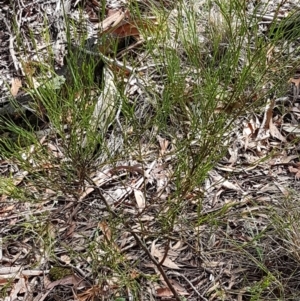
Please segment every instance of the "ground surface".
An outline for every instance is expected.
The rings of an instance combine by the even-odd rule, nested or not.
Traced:
[[[174,148],[172,137],[157,132],[155,143],[147,137],[153,133],[147,128],[139,144],[139,149],[135,148],[123,158],[120,154],[117,164],[107,163],[105,155],[97,158],[98,168],[89,171],[89,181],[82,186],[80,175],[73,181],[68,181],[68,160],[57,150],[60,142],[41,131],[47,129],[44,122],[38,129],[43,145],[57,154],[57,163],[44,162],[36,168],[32,162],[32,174],[20,167],[14,158],[3,157],[1,163],[0,235],[2,243],[0,257],[0,300],[175,300],[170,285],[185,300],[300,300],[299,276],[300,272],[300,233],[298,196],[300,187],[299,138],[299,83],[296,76],[289,82],[285,81],[286,95],[265,100],[264,106],[237,119],[227,139],[227,152],[208,174],[205,182],[183,196],[171,194],[179,184],[172,181],[174,170]],[[3,108],[8,101],[9,90],[20,80],[25,84],[25,73],[32,72],[34,78],[38,78],[37,62],[44,56],[44,65],[55,65],[56,70],[61,70],[65,64],[64,59],[69,50],[60,42],[65,41],[62,17],[56,9],[61,7],[54,1],[28,1],[12,4],[8,1],[0,1],[0,52],[1,74],[0,83]],[[130,60],[126,62],[127,93],[137,107],[138,118],[147,120],[150,104],[142,83],[129,77],[135,72],[131,67],[135,59],[140,58],[139,74],[159,92],[164,88],[163,76],[156,73],[155,62],[147,60],[142,49],[138,47],[140,32],[124,47],[133,47],[128,51]],[[96,1],[85,1],[83,7],[88,19],[89,39],[98,30],[100,13],[124,8],[126,4],[121,1],[111,1],[104,8]],[[123,141],[119,132],[111,130],[110,142],[118,143],[110,154],[120,151]],[[70,16],[78,20],[78,1],[72,1]],[[270,16],[275,11],[278,3],[273,1],[263,15]],[[287,1],[282,7],[282,15],[294,8],[295,4]],[[49,59],[47,39],[53,49],[54,62]],[[165,217],[175,212],[177,218],[173,221]],[[16,27],[24,42],[20,43],[15,33]],[[49,178],[48,182],[37,179],[39,174]],[[130,131],[117,116],[123,130]],[[166,1],[165,5],[170,12],[173,6]],[[49,29],[50,36],[46,38],[45,29]],[[22,94],[17,87],[14,96]],[[10,21],[15,15],[16,25]],[[50,25],[45,27],[45,17]],[[18,122],[19,115],[13,118]],[[255,5],[250,3],[249,10]]]

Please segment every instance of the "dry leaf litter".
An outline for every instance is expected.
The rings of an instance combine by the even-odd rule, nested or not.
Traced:
[[[39,172],[45,173],[56,182],[68,177],[59,165],[68,166],[68,159],[59,147],[61,142],[49,129],[37,130],[43,146],[58,162],[33,162],[30,155],[39,150],[33,145],[22,154],[34,168],[36,173],[32,175],[25,172],[12,160],[1,160],[1,176],[6,187],[0,201],[0,287],[2,300],[118,300],[133,300],[132,287],[124,285],[118,269],[128,270],[127,283],[138,281],[142,294],[139,300],[175,300],[171,287],[185,300],[249,300],[251,283],[265,281],[270,274],[269,296],[264,300],[275,300],[277,295],[294,296],[295,301],[299,296],[299,285],[295,280],[300,273],[299,256],[299,240],[296,229],[290,241],[295,241],[294,245],[268,234],[274,228],[269,212],[279,210],[282,220],[295,218],[299,209],[296,196],[299,189],[300,166],[298,162],[299,140],[299,81],[296,75],[287,84],[286,97],[266,101],[264,112],[251,113],[237,120],[231,132],[227,134],[228,152],[209,174],[204,184],[177,203],[169,199],[176,185],[172,181],[177,141],[165,136],[153,129],[147,129],[138,149],[134,149],[115,165],[107,164],[108,155],[99,157],[95,168],[81,186],[75,181],[57,192],[35,179]],[[24,109],[29,111],[31,98],[22,88],[25,74],[31,73],[35,88],[52,80],[53,88],[57,87],[69,71],[65,69],[64,58],[68,54],[63,10],[87,35],[88,39],[96,38],[101,26],[107,23],[105,18],[99,23],[99,12],[107,10],[121,37],[123,31],[128,32],[126,1],[108,1],[105,8],[98,1],[84,1],[84,23],[80,18],[78,1],[66,1],[63,8],[60,0],[21,2],[0,1],[1,113],[15,113],[9,102],[10,92]],[[127,72],[125,93],[136,107],[135,114],[142,122],[150,118],[158,97],[164,90],[164,66],[157,66],[154,52],[151,58],[138,47],[144,42],[141,34],[133,27],[133,41],[118,59],[105,58],[106,62]],[[104,119],[99,121],[99,110],[105,108],[108,115],[114,116],[112,133],[108,137],[107,145],[110,155],[122,154],[124,142],[120,131],[130,133],[131,128],[121,123],[119,96],[109,68],[104,66],[105,88],[113,105],[106,102],[101,95],[97,95],[97,105],[91,121],[94,127],[103,126]],[[197,25],[203,44],[207,42],[202,30],[208,19],[201,2],[187,3],[202,17]],[[261,31],[271,21],[281,1],[272,1],[262,14]],[[42,63],[46,70],[53,62],[49,49],[53,50],[57,79],[50,73],[41,79],[37,65]],[[170,13],[168,21],[171,31],[180,10],[166,0],[164,6]],[[186,60],[179,41],[171,38],[165,44],[172,49],[176,49],[182,61]],[[180,212],[174,225],[165,225],[163,218],[171,209]],[[299,4],[286,0],[277,18],[282,18]],[[9,184],[12,188],[25,187],[29,195],[9,195]],[[187,91],[201,82],[192,74],[186,81]],[[107,206],[121,219],[114,228],[108,220],[112,215]],[[258,251],[267,270],[258,269],[256,260]],[[223,212],[217,224],[211,223],[211,216]],[[132,67],[128,58],[139,57],[139,65]],[[256,2],[248,1],[249,14],[255,8]],[[22,47],[18,46],[15,26],[23,42]],[[257,239],[255,248],[250,243],[264,232],[262,240]],[[45,39],[44,24],[48,24],[49,38]],[[110,268],[110,262],[119,265],[115,272]],[[203,200],[201,212],[197,212],[199,199]],[[184,139],[184,133],[178,132],[177,139]],[[127,59],[126,64],[120,64],[123,55]],[[137,1],[146,12],[148,7]],[[176,127],[176,120],[171,120],[171,126]],[[54,278],[57,274],[62,275],[60,279]],[[35,44],[29,36],[31,31]],[[151,94],[147,91],[151,85]]]

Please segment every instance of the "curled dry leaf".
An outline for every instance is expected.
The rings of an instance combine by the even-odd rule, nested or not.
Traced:
[[[71,262],[71,260],[69,256],[67,255],[63,255],[60,257],[61,261],[62,261],[67,264],[70,264]]]
[[[160,155],[163,156],[167,150],[167,149],[169,145],[169,141],[167,139],[160,137],[162,136],[157,135],[157,139],[159,143],[160,147]]]
[[[143,191],[136,189],[134,189],[134,194],[137,204],[139,211],[142,211],[145,207],[145,198],[144,193],[141,192]]]
[[[12,96],[16,96],[17,95],[19,90],[22,86],[22,83],[20,79],[18,78],[13,78],[12,80],[11,87],[10,91]]]
[[[112,237],[111,230],[109,227],[109,225],[104,221],[103,221],[99,223],[98,226],[101,230],[104,236],[106,241],[109,242],[110,242]]]
[[[295,165],[297,166],[289,166],[288,169],[290,172],[295,174],[295,177],[298,181],[300,178],[300,162]]]
[[[145,31],[149,31],[154,29],[156,24],[151,19],[143,20],[134,20],[130,15],[128,10],[122,11],[124,10],[109,10],[107,14],[107,18],[101,22],[99,26],[101,30],[100,36],[104,34],[111,34],[116,37],[119,38],[133,37],[136,40],[141,40],[141,33],[140,28]]]
[[[286,142],[286,140],[284,136],[282,136],[282,135],[276,126],[276,124],[275,126],[271,117],[269,124],[269,127],[270,133],[273,138],[277,138],[279,140],[283,142]]]
[[[293,85],[293,101],[295,102],[297,99],[299,95],[300,89],[300,78],[292,78],[288,81]]]
[[[160,249],[156,247],[155,242],[154,240],[151,247],[151,255],[152,255],[157,258],[160,263],[163,259],[164,260],[162,264],[164,266],[173,269],[180,269],[179,265],[178,265],[167,256],[165,258],[165,254],[159,250]]]
[[[111,12],[107,18],[101,22],[99,28],[100,26],[101,34],[112,32],[113,32],[116,27],[120,26],[120,24],[125,17],[128,12],[127,10],[123,11],[121,10],[118,10]]]

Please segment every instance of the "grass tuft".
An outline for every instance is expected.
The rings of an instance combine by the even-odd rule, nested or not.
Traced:
[[[188,249],[191,263],[214,283],[205,292],[205,300],[229,300],[233,296],[240,300],[274,300],[295,292],[290,281],[281,276],[282,269],[274,265],[284,262],[284,255],[291,262],[299,263],[298,213],[290,214],[292,201],[287,200],[284,213],[265,207],[261,215],[247,211],[248,206],[258,206],[252,197],[245,198],[241,189],[233,188],[241,203],[228,196],[220,206],[215,206],[219,196],[210,196],[213,186],[206,185],[212,171],[225,156],[234,139],[234,131],[245,117],[260,112],[268,100],[285,95],[288,79],[292,73],[295,60],[291,54],[291,45],[298,38],[299,26],[294,26],[295,12],[280,24],[275,19],[268,25],[269,35],[261,29],[259,12],[264,11],[263,7],[248,13],[247,1],[228,0],[224,1],[205,1],[203,7],[184,1],[177,1],[173,10],[149,4],[141,6],[139,1],[130,1],[129,10],[144,41],[140,48],[120,54],[118,42],[108,42],[110,35],[102,35],[101,56],[95,56],[71,45],[74,37],[78,38],[80,47],[86,46],[87,34],[75,34],[76,29],[65,11],[67,50],[64,66],[59,72],[48,66],[54,54],[50,49],[48,63],[35,63],[39,66],[26,79],[27,91],[32,99],[25,107],[21,105],[15,116],[1,116],[1,136],[0,151],[3,159],[13,162],[23,173],[22,181],[16,185],[11,174],[0,181],[0,193],[28,207],[35,203],[49,208],[49,217],[42,216],[28,217],[28,221],[38,221],[29,226],[25,224],[15,231],[21,236],[32,232],[31,242],[37,243],[49,268],[54,264],[71,266],[77,274],[81,273],[78,262],[84,262],[90,284],[88,291],[78,293],[82,300],[93,300],[94,296],[107,294],[115,300],[127,294],[139,300],[150,291],[157,291],[158,284],[165,285],[179,301],[180,299],[163,268],[168,268],[182,250]],[[134,68],[129,76],[108,63],[111,58]],[[270,261],[272,243],[278,248],[282,244],[282,256]],[[155,179],[141,174],[152,165],[159,166]],[[155,16],[155,23],[146,23],[146,14]],[[216,280],[216,266],[226,281]],[[190,294],[200,294],[191,285],[187,286]],[[131,243],[132,254],[126,253],[127,240]],[[225,262],[231,262],[232,271],[224,270]],[[217,186],[225,182],[224,178],[215,181]],[[156,278],[150,268],[162,276]],[[35,259],[43,263],[42,254]],[[111,287],[113,292],[106,292],[105,287]],[[31,31],[31,40],[36,39]],[[81,223],[87,227],[77,226]]]

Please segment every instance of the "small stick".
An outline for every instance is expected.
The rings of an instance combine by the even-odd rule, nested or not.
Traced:
[[[133,236],[136,241],[141,247],[145,252],[150,259],[155,265],[158,269],[172,293],[177,301],[181,301],[181,299],[177,292],[171,283],[161,265],[160,264],[152,255],[145,244],[140,238],[131,228],[128,222],[124,222],[124,224],[123,224],[128,232]],[[87,178],[88,183],[94,187],[98,193],[98,195],[100,198],[104,203],[108,211],[116,218],[118,218],[118,217],[117,213],[113,211],[102,193],[100,189],[94,182],[91,178],[87,177],[86,180]]]

